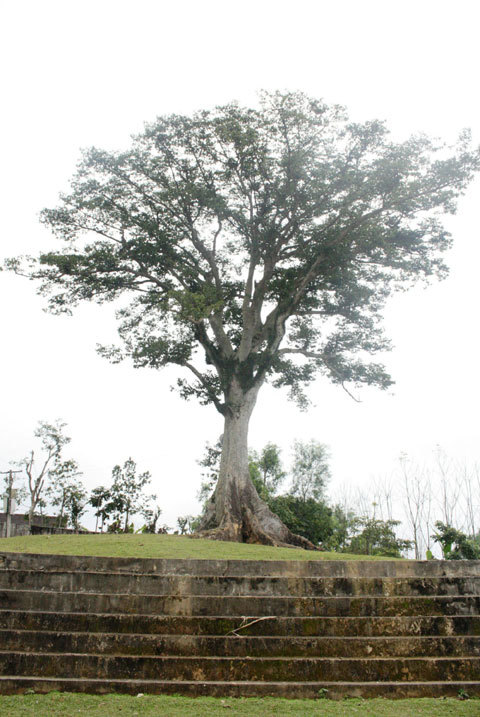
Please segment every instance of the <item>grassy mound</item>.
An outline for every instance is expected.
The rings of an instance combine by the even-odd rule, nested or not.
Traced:
[[[195,714],[205,717],[219,717],[229,713],[233,716],[252,717],[269,717],[273,715],[297,717],[341,717],[347,715],[357,715],[361,717],[406,717],[412,715],[419,717],[473,717],[479,714],[480,701],[475,699],[464,701],[452,698],[444,699],[418,699],[391,701],[384,699],[361,700],[351,699],[334,702],[326,699],[312,700],[294,700],[267,698],[224,698],[197,698],[143,695],[139,697],[119,695],[107,695],[101,696],[51,693],[47,695],[25,695],[0,697],[0,710],[10,717],[61,717],[81,714],[91,717],[117,717],[118,713],[131,716],[149,716],[188,717]]]
[[[193,539],[187,536],[164,535],[104,534],[88,534],[86,535],[48,535],[26,536],[4,539],[0,540],[0,551],[4,551],[69,555],[87,555],[92,556],[189,559],[270,560],[377,560],[382,558],[341,553],[308,551],[299,549],[282,548],[198,539]]]

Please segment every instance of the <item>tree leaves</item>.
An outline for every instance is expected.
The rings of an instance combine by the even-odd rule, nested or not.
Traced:
[[[228,388],[236,377],[246,390],[266,380],[291,387],[294,395],[304,400],[303,389],[320,371],[339,384],[374,384],[384,389],[392,383],[382,366],[370,361],[369,355],[387,348],[379,321],[387,296],[420,280],[446,276],[441,254],[451,243],[438,215],[454,211],[456,201],[480,166],[479,152],[470,149],[468,133],[463,133],[454,149],[421,135],[393,144],[383,123],[375,120],[362,123],[350,122],[344,110],[298,93],[262,93],[260,108],[251,109],[232,104],[188,117],[175,115],[157,118],[122,154],[92,148],[84,153],[68,194],[63,194],[58,208],[43,210],[42,220],[67,245],[63,251],[44,253],[27,273],[41,282],[40,292],[49,296],[50,311],[67,312],[80,301],[114,301],[123,298],[119,318],[123,350],[102,350],[115,360],[129,355],[136,366],[160,367],[172,362],[191,371],[194,383],[178,382],[182,396],[196,395],[224,412],[231,399]],[[19,260],[9,260],[7,267],[22,274]],[[279,351],[291,354],[287,360]]]

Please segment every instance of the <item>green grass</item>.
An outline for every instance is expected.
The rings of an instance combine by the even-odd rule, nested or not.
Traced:
[[[89,534],[85,535],[45,535],[14,537],[0,540],[0,551],[5,551],[50,554],[115,557],[167,558],[184,559],[275,560],[377,560],[382,558],[341,553],[308,551],[294,548],[279,548],[191,538],[187,536],[140,534]]]
[[[349,699],[336,702],[324,699],[314,700],[291,700],[268,698],[224,698],[196,698],[144,695],[139,697],[118,695],[96,696],[65,693],[51,693],[47,695],[24,695],[0,697],[0,714],[6,717],[25,717],[29,715],[39,717],[85,715],[92,717],[116,717],[120,714],[143,717],[164,715],[168,717],[184,717],[192,715],[210,717],[231,716],[272,717],[294,716],[299,717],[339,717],[344,715],[359,717],[477,717],[480,713],[480,700],[438,699],[423,699],[397,700],[373,699],[369,700]]]

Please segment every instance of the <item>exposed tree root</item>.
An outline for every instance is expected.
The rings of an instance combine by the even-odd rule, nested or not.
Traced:
[[[293,547],[310,550],[319,550],[316,546],[306,538],[292,533],[278,517],[268,507],[264,501],[260,499],[251,481],[244,486],[241,497],[233,487],[227,501],[220,493],[220,500],[222,496],[223,510],[219,510],[217,503],[218,497],[215,493],[208,506],[199,531],[194,535],[207,539],[265,545],[277,547]],[[220,513],[220,520],[216,516]]]
[[[244,531],[242,525],[238,524],[230,528],[220,527],[207,530],[198,530],[192,537],[231,542],[240,542],[252,544],[268,545],[274,547],[296,548],[316,551],[320,549],[305,538],[293,533],[287,529],[286,540],[280,540],[261,530],[255,532],[251,532],[244,538]]]

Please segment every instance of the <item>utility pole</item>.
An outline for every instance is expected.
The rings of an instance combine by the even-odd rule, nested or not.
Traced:
[[[11,469],[7,471],[0,471],[0,474],[8,475],[8,479],[6,497],[6,526],[5,537],[11,537],[11,521],[13,493],[13,473],[22,473],[22,470],[13,470]]]

